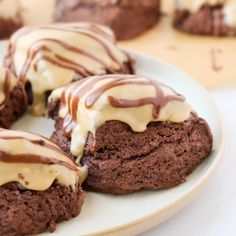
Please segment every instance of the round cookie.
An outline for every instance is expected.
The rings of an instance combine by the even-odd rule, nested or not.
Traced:
[[[46,24],[53,22],[53,14],[55,7],[55,0],[43,0],[45,1],[37,0],[32,1],[28,0],[0,0],[0,39],[9,38],[15,31],[24,26],[28,26]],[[40,18],[38,15],[39,8],[44,10],[40,12]]]
[[[65,0],[57,0],[56,8],[55,13],[55,20],[61,22],[68,22],[85,21],[103,24],[111,28],[115,33],[118,39],[129,39],[137,36],[141,34],[151,27],[156,24],[160,15],[160,0],[99,0],[101,1],[93,0],[77,0],[73,1]]]
[[[33,102],[31,110],[34,115],[43,115],[45,111],[45,104],[48,96],[52,90],[65,85],[75,80],[98,74],[123,73],[133,73],[133,60],[128,54],[117,47],[115,38],[112,32],[106,27],[94,24],[84,23],[78,23],[76,24],[57,24],[31,28],[24,28],[15,33],[11,38],[9,44],[8,53],[5,59],[5,66],[9,68],[12,72],[16,74],[23,83],[27,83],[31,86],[33,95]]]
[[[173,26],[178,29],[191,34],[209,35],[220,36],[227,36],[236,35],[236,1],[228,0],[200,0],[196,1],[190,0],[177,0],[177,8],[173,22]]]
[[[51,139],[73,158],[82,164],[88,166],[89,174],[83,186],[87,190],[97,191],[114,194],[125,194],[143,190],[151,190],[169,188],[184,182],[187,175],[191,173],[210,153],[212,148],[212,136],[208,124],[194,112],[183,96],[164,84],[143,77],[128,75],[108,75],[92,77],[73,83],[63,88],[55,90],[49,98],[48,113],[55,121],[55,130]]]
[[[20,117],[26,112],[28,105],[28,96],[26,93],[24,85],[13,75],[9,69],[5,68],[0,68],[0,127],[7,128],[8,128]]]
[[[15,235],[28,235],[41,233],[47,230],[53,232],[56,228],[56,223],[71,219],[79,214],[83,203],[83,193],[80,187],[80,183],[86,175],[86,171],[80,170],[74,162],[57,146],[46,138],[33,134],[24,132],[0,129],[0,170],[1,174],[0,179],[0,235],[8,236]]]
[[[0,0],[0,39],[3,39],[8,37],[14,32],[21,27],[22,27],[22,19],[20,15],[20,9],[21,11],[19,0]]]

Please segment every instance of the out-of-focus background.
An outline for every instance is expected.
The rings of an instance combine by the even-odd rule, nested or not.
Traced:
[[[208,36],[203,36],[189,35],[185,33],[179,32],[171,27],[173,15],[173,1],[169,0],[164,0],[163,10],[164,14],[157,25],[139,37],[131,40],[119,43],[121,46],[144,52],[164,60],[178,67],[183,70],[208,88],[218,88],[232,83],[236,83],[236,68],[235,64],[236,60],[236,37],[224,37],[219,38]],[[220,69],[218,70],[214,69],[214,64],[215,62]]]
[[[235,64],[236,58],[236,41],[235,37],[212,37],[191,35],[177,31],[172,26],[173,14],[175,7],[175,0],[162,0],[161,3],[162,15],[156,25],[141,35],[130,40],[123,41],[119,42],[119,45],[125,48],[131,49],[143,52],[162,59],[180,68],[197,80],[203,85],[208,88],[218,88],[230,84],[235,83],[236,79],[236,68]],[[1,2],[7,2],[9,7],[16,5],[16,2],[21,2],[21,14],[25,25],[45,24],[53,21],[53,17],[56,0],[5,0]],[[79,1],[72,0],[68,0],[68,3],[72,5]],[[0,12],[2,6],[0,4]],[[214,69],[216,65],[218,69]],[[130,19],[131,21],[136,19]]]

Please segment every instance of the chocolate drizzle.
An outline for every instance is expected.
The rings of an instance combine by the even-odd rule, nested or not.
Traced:
[[[43,60],[47,61],[59,67],[71,70],[82,77],[93,75],[93,71],[88,71],[84,66],[66,58],[62,55],[56,54],[53,50],[53,45],[58,45],[69,51],[89,58],[100,64],[105,69],[107,73],[115,73],[115,69],[108,65],[99,57],[86,51],[73,46],[66,42],[60,39],[56,39],[50,36],[50,33],[48,38],[42,38],[38,40],[33,42],[28,49],[26,58],[23,65],[21,70],[19,76],[21,80],[26,81],[28,72],[32,65],[35,71],[37,71],[37,66],[40,61]],[[5,59],[5,65],[9,68],[13,69],[14,65],[12,56],[16,53],[16,45],[19,39],[36,30],[61,31],[72,32],[87,36],[103,47],[110,59],[120,67],[119,71],[125,73],[129,73],[127,66],[122,62],[113,54],[112,49],[107,42],[107,41],[111,42],[115,44],[115,39],[99,26],[92,24],[76,24],[67,25],[59,24],[49,26],[35,27],[31,29],[25,30],[13,36],[10,42],[8,50],[8,54]],[[50,54],[41,56],[35,60],[34,59],[38,53],[43,50],[44,51],[50,52]],[[46,46],[47,42],[52,43],[52,47]],[[129,59],[127,56],[127,60]]]
[[[80,0],[78,1],[68,1],[65,3],[69,9],[74,10],[82,6],[91,7],[98,6],[98,7],[102,6],[104,7],[111,6],[115,6],[120,4],[121,2],[121,0],[89,0]],[[63,5],[63,1],[58,1],[57,3],[58,5],[61,4]]]
[[[2,151],[0,151],[0,161],[8,163],[17,163],[38,164],[46,164],[50,165],[54,164],[63,166],[69,169],[74,171],[78,171],[78,170],[75,166],[75,163],[71,160],[70,160],[74,165],[70,164],[67,162],[59,160],[55,158],[51,158],[41,155],[27,153],[21,154],[12,154]],[[43,146],[47,148],[55,151],[61,154],[66,156],[66,155],[60,148],[41,139],[37,140],[32,140],[28,138],[19,136],[0,136],[0,139],[7,140],[25,140],[34,144],[37,145]],[[4,132],[4,130],[1,130],[0,132]]]
[[[103,66],[108,72],[113,73],[114,73],[114,70],[113,70],[106,65],[102,60],[95,56],[83,50],[74,47],[60,40],[52,39],[48,38],[44,38],[35,42],[29,47],[26,61],[21,72],[20,77],[21,81],[26,79],[27,72],[28,72],[32,62],[33,64],[34,69],[39,62],[39,61],[44,60],[50,62],[55,65],[59,67],[61,67],[72,70],[78,74],[82,76],[92,75],[92,72],[86,72],[86,69],[80,64],[78,64],[60,55],[56,54],[53,55],[54,57],[43,55],[40,57],[34,62],[33,62],[35,57],[39,51],[44,50],[53,53],[51,49],[45,45],[41,45],[37,47],[34,49],[34,45],[40,44],[40,42],[52,42],[59,45],[65,49],[74,53],[85,56],[95,61]]]
[[[78,171],[78,169],[74,166],[69,164],[69,163],[53,158],[51,158],[44,156],[32,154],[12,154],[1,151],[0,152],[0,161],[8,163],[18,163],[37,164],[46,164],[50,165],[54,164],[63,166],[69,169],[74,171]]]
[[[60,148],[55,145],[48,143],[51,141],[49,140],[48,140],[49,142],[47,142],[41,139],[36,140],[32,140],[25,137],[17,136],[0,136],[0,139],[11,140],[17,140],[22,139],[20,140],[25,140],[34,144],[37,145],[43,146],[53,150],[60,153],[64,155],[65,155],[67,154],[63,152]],[[44,139],[46,139],[45,137]]]
[[[115,87],[130,85],[151,86],[155,88],[156,93],[156,97],[149,97],[132,100],[126,99],[119,99],[112,96],[108,96],[108,101],[111,106],[117,108],[130,108],[144,106],[149,104],[153,105],[152,113],[153,119],[157,119],[160,113],[160,109],[164,107],[168,102],[173,101],[179,101],[183,102],[185,99],[182,95],[178,94],[172,89],[165,85],[153,80],[145,79],[141,79],[137,76],[131,75],[105,75],[103,76],[96,76],[89,79],[79,81],[72,84],[66,87],[63,91],[61,95],[61,106],[64,107],[68,104],[68,111],[64,119],[64,130],[67,135],[70,135],[71,132],[76,123],[77,119],[78,111],[78,106],[81,99],[86,95],[85,106],[87,109],[91,109],[100,97],[107,91]],[[174,93],[171,95],[165,96],[161,87],[161,86],[170,89]],[[107,80],[106,82],[94,89],[96,82]]]

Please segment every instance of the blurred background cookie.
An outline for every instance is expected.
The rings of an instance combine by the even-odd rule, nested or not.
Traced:
[[[28,26],[50,23],[53,19],[53,15],[55,4],[55,0],[43,0],[45,1],[37,0],[0,0],[0,39],[7,38],[18,29],[24,26]],[[40,10],[40,17],[38,14]]]
[[[137,36],[141,34],[151,27],[156,24],[160,16],[160,0],[99,0],[101,1],[93,0],[57,0],[56,8],[55,13],[55,21],[65,22],[69,22],[84,21],[93,22],[103,24],[109,26],[113,30],[115,34],[118,39],[129,39]]]
[[[236,34],[236,1],[232,0],[176,0],[176,8],[174,20],[173,24],[176,28],[191,34],[213,35],[216,36],[228,36]]]

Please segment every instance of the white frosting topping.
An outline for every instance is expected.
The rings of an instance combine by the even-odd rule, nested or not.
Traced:
[[[225,18],[224,19],[226,24],[232,27],[236,27],[236,0],[232,0],[227,3],[229,4],[226,4],[223,10]]]
[[[22,20],[23,25],[32,25],[47,24],[52,22],[53,20],[53,16],[55,5],[55,0],[4,0],[0,0],[0,17],[7,19],[19,20],[19,17],[21,21]],[[38,14],[40,10],[40,18]]]
[[[223,5],[224,19],[226,24],[231,27],[236,27],[236,0],[176,0],[178,9],[185,9],[193,13],[197,12],[204,4],[207,4],[213,6],[221,4]]]
[[[20,11],[20,4],[19,0],[0,0],[0,17],[7,19],[9,19],[9,18],[14,20],[18,19],[18,15]]]
[[[17,0],[20,1],[21,7],[22,8],[21,15],[25,26],[31,26],[45,24],[51,23],[53,20],[53,16],[55,5],[55,0]],[[40,17],[39,15],[40,12]]]
[[[79,170],[76,164],[59,149],[60,148],[47,139],[37,135],[19,131],[15,131],[0,129],[0,186],[12,182],[18,182],[24,187],[31,190],[43,191],[49,188],[56,179],[59,184],[75,188],[79,181],[79,177],[84,178],[86,174],[86,172]],[[39,161],[34,162],[34,158],[42,158],[43,160],[39,159]],[[48,164],[44,161],[48,161]]]
[[[10,91],[12,91],[17,84],[17,80],[15,76],[11,73],[9,69],[4,68],[0,68],[0,110],[3,106],[6,100],[9,95]]]
[[[84,23],[70,24],[57,24],[31,28],[25,28],[14,34],[10,41],[9,57],[14,59],[13,61],[17,76],[22,80],[31,82],[34,95],[33,114],[40,115],[44,114],[45,92],[58,88],[67,84],[76,78],[83,78],[90,75],[103,74],[109,72],[113,73],[117,71],[124,73],[129,71],[125,65],[129,60],[128,55],[116,47],[115,40],[113,33],[106,27],[94,24]]]
[[[146,130],[148,124],[152,121],[164,121],[181,122],[188,119],[192,110],[191,106],[187,103],[183,97],[167,86],[143,77],[128,75],[109,75],[105,76],[94,76],[71,84],[64,88],[55,90],[49,98],[49,102],[61,99],[61,107],[58,115],[64,119],[64,130],[71,135],[71,153],[78,157],[82,156],[85,143],[89,132],[95,134],[97,128],[101,125],[110,120],[116,120],[121,121],[127,124],[136,132],[142,132]],[[121,102],[121,106],[114,103]],[[160,108],[159,112],[156,111]]]

